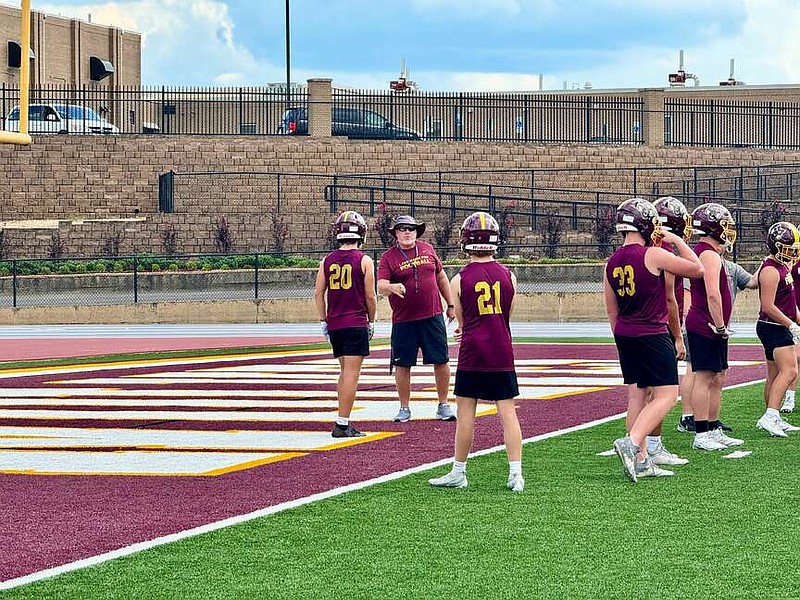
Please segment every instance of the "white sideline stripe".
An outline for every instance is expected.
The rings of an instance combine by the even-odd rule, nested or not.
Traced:
[[[116,550],[5,581],[0,581],[0,590],[10,589],[84,568],[98,565],[108,561],[132,555],[152,548],[214,531],[316,502],[404,477],[450,463],[453,457],[448,457],[443,459],[364,481],[351,484],[309,496],[285,502],[258,510],[143,542],[136,543]],[[618,414],[524,439],[522,445],[565,435],[624,418],[627,414],[623,412]],[[481,456],[504,450],[505,445],[500,445],[471,453],[469,457]],[[765,378],[724,387],[725,390],[757,384],[765,381]]]

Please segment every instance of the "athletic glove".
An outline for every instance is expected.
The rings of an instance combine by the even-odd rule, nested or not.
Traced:
[[[715,334],[724,338],[728,338],[732,333],[730,329],[725,326],[717,327],[712,323],[708,323],[709,326]]]
[[[321,331],[323,336],[325,337],[326,341],[330,341],[330,339],[328,329],[327,322],[321,320],[320,325]]]
[[[793,323],[789,326],[789,330],[793,338],[794,344],[800,344],[800,327],[797,323]]]
[[[375,323],[373,322],[369,322],[368,325],[368,340],[370,340],[373,338],[375,330]]]

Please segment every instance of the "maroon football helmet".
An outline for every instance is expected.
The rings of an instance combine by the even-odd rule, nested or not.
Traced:
[[[691,222],[691,218],[684,204],[679,199],[669,196],[660,198],[653,203],[659,215],[662,228],[682,237],[687,242],[693,233]]]
[[[624,201],[617,207],[616,218],[616,232],[639,232],[645,240],[645,245],[660,245],[663,235],[661,229],[661,222],[655,207],[649,201],[637,197]]]
[[[717,203],[707,203],[699,206],[692,211],[692,224],[694,231],[702,235],[708,236],[722,243],[728,251],[733,248],[737,236],[736,227],[735,222],[728,209],[722,205]]]
[[[486,212],[475,212],[466,218],[461,226],[460,235],[462,249],[465,251],[496,251],[500,240],[500,228],[496,219]]]
[[[367,225],[365,220],[358,212],[352,211],[344,211],[336,220],[334,226],[337,241],[348,241],[363,242],[366,234]]]
[[[785,221],[781,221],[773,224],[769,229],[767,235],[767,244],[770,252],[776,260],[791,268],[797,262],[800,257],[800,231],[791,223]]]

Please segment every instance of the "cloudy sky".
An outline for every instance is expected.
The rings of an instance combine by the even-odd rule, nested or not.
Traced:
[[[340,86],[383,89],[399,74],[401,58],[406,60],[411,76],[423,90],[536,90],[542,73],[545,90],[584,86],[589,81],[595,89],[657,87],[667,86],[667,74],[677,69],[679,48],[685,51],[685,71],[699,76],[701,85],[715,85],[728,78],[730,58],[736,59],[736,78],[749,84],[800,84],[800,0],[291,0],[291,81],[304,81],[311,77],[330,77]],[[143,33],[143,83],[150,85],[259,85],[286,80],[284,0],[123,0],[91,2],[67,0],[33,3],[34,10],[86,19]]]

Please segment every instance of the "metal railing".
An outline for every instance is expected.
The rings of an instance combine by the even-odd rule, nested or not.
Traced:
[[[778,148],[800,148],[800,102],[753,101],[666,97],[660,110],[646,109],[642,93],[627,91],[600,94],[475,92],[415,92],[402,94],[390,91],[332,89],[331,110],[359,110],[358,127],[336,133],[353,137],[392,139],[403,129],[424,140],[512,141],[537,143],[646,144],[645,123],[663,117],[665,145],[679,146]],[[284,111],[290,107],[308,108],[310,98],[304,89],[296,88],[287,95],[283,88],[263,87],[210,88],[140,87],[102,87],[85,85],[78,88],[54,85],[30,89],[30,104],[90,108],[119,134],[156,133],[170,135],[273,135],[278,133]],[[0,127],[14,129],[9,117],[19,102],[19,88],[0,85]],[[93,130],[84,118],[77,128],[58,126],[31,112],[30,132],[84,132]]]

